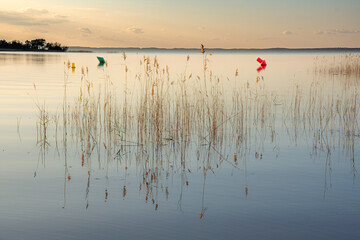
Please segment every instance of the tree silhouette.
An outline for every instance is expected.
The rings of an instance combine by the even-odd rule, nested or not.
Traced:
[[[13,50],[35,51],[67,51],[68,47],[62,47],[60,43],[54,42],[56,43],[47,43],[45,39],[40,38],[38,39],[31,40],[31,41],[27,40],[23,43],[17,40],[14,40],[10,42],[8,42],[5,40],[0,40],[0,49]]]
[[[39,50],[40,50],[44,49],[46,41],[45,39],[33,39],[35,40],[31,40],[30,44],[32,49]]]

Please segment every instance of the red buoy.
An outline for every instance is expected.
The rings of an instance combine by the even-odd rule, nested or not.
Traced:
[[[266,66],[267,65],[265,60],[261,59],[262,58],[257,58],[257,60],[261,65],[262,66]]]

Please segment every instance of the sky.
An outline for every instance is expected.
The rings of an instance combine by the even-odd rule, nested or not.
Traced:
[[[218,1],[212,0],[75,0],[0,0],[0,39],[25,41],[37,38],[44,38],[49,42],[59,42],[63,45],[70,46],[109,47],[149,47],[172,48],[198,48],[202,43],[208,48],[273,48],[277,47],[296,48],[341,47],[360,47],[360,0],[224,0]]]

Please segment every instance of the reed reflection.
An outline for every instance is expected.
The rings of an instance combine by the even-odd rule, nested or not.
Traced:
[[[125,53],[123,54],[124,68],[124,81],[122,90],[118,91],[107,69],[107,64],[100,69],[103,73],[103,80],[100,85],[90,81],[87,67],[81,69],[81,82],[78,97],[73,101],[68,101],[66,93],[70,68],[70,64],[65,64],[64,94],[62,115],[55,115],[51,117],[45,108],[38,108],[43,123],[39,121],[38,135],[45,139],[48,124],[54,122],[57,130],[59,122],[63,130],[62,144],[64,156],[64,208],[66,204],[66,185],[71,179],[68,166],[68,141],[72,144],[71,151],[79,151],[82,158],[78,159],[80,167],[87,168],[87,178],[85,196],[85,208],[88,209],[92,172],[103,169],[106,181],[104,188],[104,201],[108,202],[111,197],[108,175],[113,162],[123,171],[124,179],[120,188],[122,199],[126,198],[129,190],[127,180],[129,168],[136,169],[138,181],[137,187],[145,203],[150,203],[156,212],[160,207],[160,198],[169,199],[170,193],[176,192],[171,189],[170,179],[177,181],[180,187],[177,203],[178,210],[182,212],[183,192],[192,186],[189,177],[203,175],[201,202],[200,219],[204,218],[206,210],[206,181],[208,173],[215,175],[225,165],[237,173],[244,172],[244,196],[246,200],[251,192],[248,184],[249,178],[248,173],[249,161],[263,158],[265,154],[265,146],[272,146],[273,152],[277,157],[281,154],[280,143],[281,138],[285,138],[294,146],[299,145],[299,140],[309,142],[312,156],[325,157],[325,178],[324,197],[328,187],[328,180],[331,176],[331,152],[336,151],[349,160],[355,177],[356,171],[355,149],[359,139],[359,127],[358,80],[353,83],[355,87],[337,87],[348,84],[340,80],[335,84],[330,85],[323,79],[315,77],[310,86],[295,85],[288,96],[280,96],[266,88],[266,80],[262,77],[258,77],[252,82],[237,83],[238,70],[235,71],[233,92],[225,92],[225,85],[230,83],[213,74],[207,67],[207,58],[203,56],[204,76],[194,76],[186,71],[187,57],[184,72],[180,74],[178,79],[171,79],[168,67],[161,67],[157,59],[144,56],[139,65],[140,70],[130,82]],[[96,159],[96,168],[91,162]],[[136,86],[130,88],[129,84]]]
[[[47,63],[60,63],[62,58],[61,55],[57,54],[51,54],[43,53],[45,54],[37,53],[28,53],[24,54],[23,52],[19,53],[0,53],[0,61],[3,65],[6,64],[17,65],[15,64],[24,63],[34,65],[43,65]]]

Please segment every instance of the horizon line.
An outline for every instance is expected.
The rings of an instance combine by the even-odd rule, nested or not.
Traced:
[[[216,47],[218,48],[205,48],[205,50],[216,51],[216,50],[229,51],[235,51],[233,50],[242,51],[254,51],[259,50],[263,51],[270,50],[298,51],[311,50],[311,51],[318,50],[339,50],[337,51],[344,50],[350,50],[354,51],[355,50],[360,51],[360,47],[316,47],[294,48],[279,47],[265,48],[222,48]],[[173,48],[153,47],[98,47],[76,46],[68,46],[68,47],[71,52],[71,48],[93,49],[119,49],[140,50],[188,50],[192,51],[195,50],[199,50],[202,48],[187,48],[177,47]]]
[[[231,50],[235,49],[244,50],[263,49],[310,49],[360,49],[360,45],[359,47],[293,47],[295,48],[287,47],[278,47],[258,48],[228,48],[216,47],[204,48],[207,49],[218,49]],[[132,49],[130,48],[137,49],[201,49],[201,47],[198,48],[194,47],[175,47],[171,48],[165,47],[120,47],[101,47],[83,46],[68,46],[66,47],[81,48],[121,48]]]

